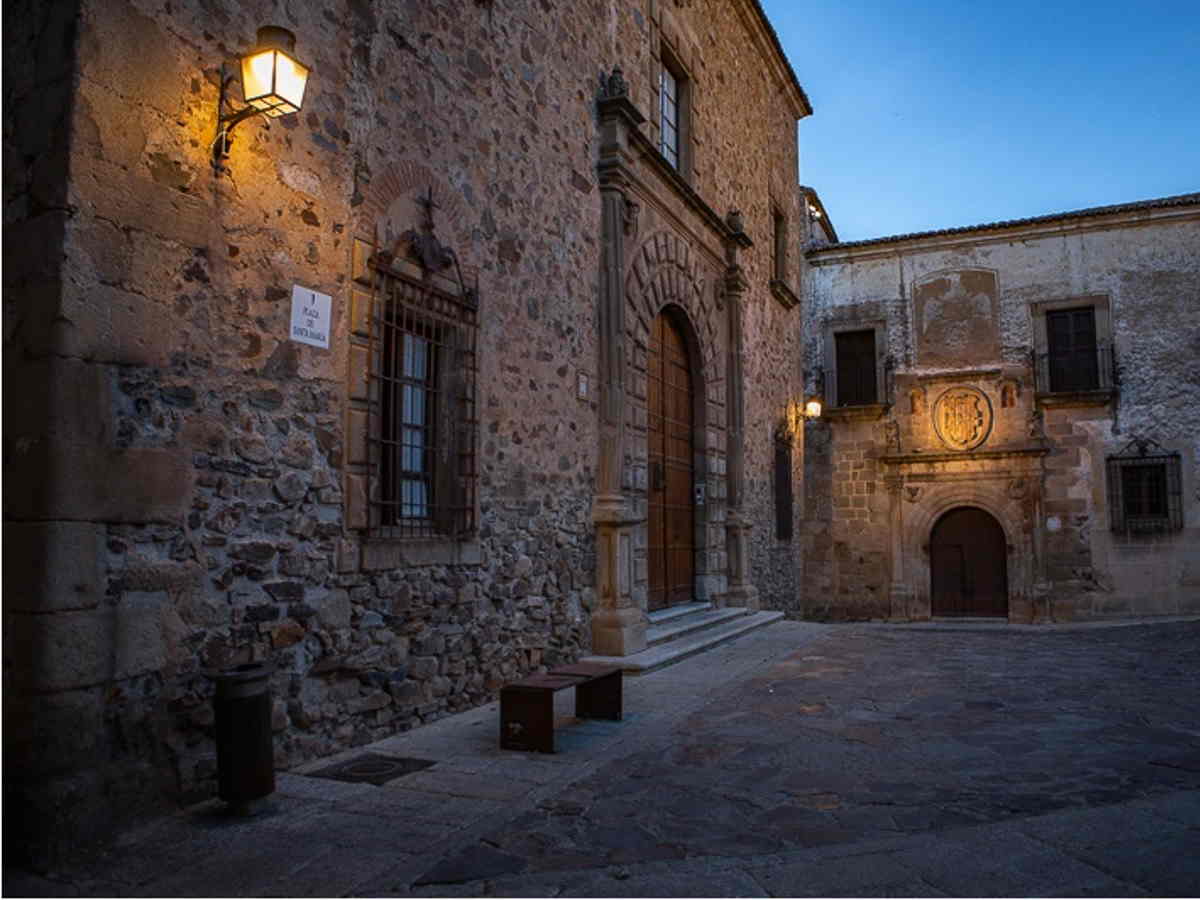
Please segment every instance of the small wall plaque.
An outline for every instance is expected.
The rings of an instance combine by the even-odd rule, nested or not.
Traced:
[[[328,349],[331,320],[331,297],[299,285],[293,285],[290,335],[291,340],[314,346]]]

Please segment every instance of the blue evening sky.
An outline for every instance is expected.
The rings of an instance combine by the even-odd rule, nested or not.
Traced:
[[[842,241],[982,223],[1200,191],[1200,0],[1005,0],[832,0],[828,2],[761,0],[816,111],[800,123],[800,181],[818,190]]]

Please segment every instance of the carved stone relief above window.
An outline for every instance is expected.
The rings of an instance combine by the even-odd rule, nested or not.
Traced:
[[[913,290],[918,365],[950,368],[974,366],[998,360],[1000,355],[999,328],[999,294],[996,272],[984,269],[961,269],[932,273],[914,283]]]

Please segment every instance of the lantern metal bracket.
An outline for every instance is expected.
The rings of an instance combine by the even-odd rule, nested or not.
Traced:
[[[225,112],[226,107],[231,104],[227,98],[229,87],[235,79],[234,74],[227,74],[227,67],[222,62],[221,71],[221,83],[217,109],[218,118],[216,135],[212,143],[212,165],[217,175],[226,171],[223,164],[228,155],[232,141],[231,132],[236,125],[245,120],[264,113],[264,110],[248,105],[241,109]]]

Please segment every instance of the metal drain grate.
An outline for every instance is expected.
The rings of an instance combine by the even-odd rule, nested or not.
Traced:
[[[353,783],[369,783],[380,787],[390,781],[435,765],[437,761],[402,757],[391,757],[373,753],[365,753],[351,759],[308,774],[308,777],[325,778]]]

